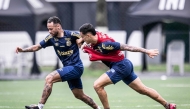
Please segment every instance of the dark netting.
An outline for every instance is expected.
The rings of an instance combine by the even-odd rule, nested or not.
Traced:
[[[63,28],[71,30],[75,30],[76,28],[76,24],[80,23],[81,21],[80,19],[76,20],[78,19],[74,20],[75,15],[76,16],[80,16],[89,17],[85,19],[89,19],[91,20],[85,22],[89,22],[96,26],[95,20],[96,19],[91,17],[95,17],[96,7],[93,7],[97,5],[96,4],[95,2],[91,3],[93,2],[82,3],[85,4],[88,11],[87,15],[86,15],[82,12],[79,11],[81,10],[76,10],[79,12],[73,12],[75,11],[74,9],[75,7],[73,6],[81,3],[74,4],[76,3],[74,2],[51,2],[55,7],[56,8],[58,13],[58,17],[62,20],[62,24]],[[108,22],[108,26],[109,30],[125,30],[126,26],[125,23],[127,20],[126,16],[126,12],[128,8],[133,2],[107,2],[107,13],[108,19],[107,17]],[[44,21],[40,30],[47,30],[46,25],[46,21]],[[79,28],[78,26],[77,28]]]

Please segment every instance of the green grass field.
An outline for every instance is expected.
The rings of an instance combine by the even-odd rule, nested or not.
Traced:
[[[23,109],[26,104],[33,104],[38,103],[39,99],[40,99],[44,84],[44,80],[30,80],[28,81],[0,81],[0,109]],[[164,98],[170,102],[173,102],[177,104],[178,109],[190,109],[190,77],[180,77],[176,78],[169,78],[163,81],[158,78],[141,78],[144,84],[157,90]],[[137,93],[131,89],[122,82],[120,82],[115,85],[111,85],[106,88],[111,108],[112,109],[164,109],[162,106],[148,97]],[[52,93],[47,102],[44,109],[91,109],[91,108],[79,100],[75,99],[68,87],[67,83],[58,83],[54,84]],[[102,107],[98,97],[95,92],[93,88],[93,83],[96,78],[83,76],[84,92],[93,98],[95,102]]]

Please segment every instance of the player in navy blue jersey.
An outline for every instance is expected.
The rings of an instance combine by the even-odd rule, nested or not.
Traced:
[[[52,87],[54,83],[59,82],[63,82],[67,81],[68,84],[72,92],[76,98],[81,100],[90,106],[94,109],[100,109],[97,105],[90,97],[83,93],[83,88],[82,83],[81,76],[83,73],[84,67],[83,69],[83,64],[79,56],[79,49],[78,45],[81,39],[81,36],[76,32],[72,32],[67,30],[63,30],[61,24],[61,22],[59,18],[55,16],[48,18],[47,25],[47,27],[49,31],[50,34],[43,40],[38,44],[31,46],[27,48],[23,48],[23,49],[19,47],[16,48],[16,53],[21,52],[34,52],[40,50],[41,48],[45,48],[49,46],[53,46],[56,54],[58,56],[62,63],[64,67],[56,70],[47,75],[45,80],[45,84],[41,99],[38,104],[39,105],[35,105],[25,106],[26,109],[42,109],[44,106],[46,102],[52,91]]]
[[[101,75],[94,83],[94,88],[98,95],[103,105],[104,109],[110,109],[109,102],[108,104],[107,94],[104,87],[111,84],[115,84],[121,80],[127,85],[139,93],[145,95],[149,96],[149,97],[163,105],[166,109],[176,109],[176,105],[171,103],[169,103],[164,99],[161,96],[157,91],[144,85],[141,81],[139,77],[134,73],[133,66],[132,62],[124,57],[124,54],[120,51],[124,51],[139,52],[145,53],[151,58],[153,58],[159,54],[159,51],[156,49],[146,49],[138,47],[130,46],[126,44],[122,44],[118,42],[115,42],[115,40],[107,35],[97,31],[94,28],[92,24],[86,23],[87,24],[83,24],[80,28],[80,34],[83,39],[86,43],[88,45],[83,45],[82,48],[84,52],[89,54],[89,59],[92,61],[101,61],[107,66],[111,69],[107,71],[107,72]]]

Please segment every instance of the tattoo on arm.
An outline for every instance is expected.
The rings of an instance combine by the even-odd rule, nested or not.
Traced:
[[[120,50],[125,51],[138,52],[147,53],[147,49],[139,47],[130,46],[126,44],[121,44],[120,46]]]
[[[33,46],[23,49],[22,53],[23,52],[32,52],[40,50],[42,47],[39,45],[33,45]]]

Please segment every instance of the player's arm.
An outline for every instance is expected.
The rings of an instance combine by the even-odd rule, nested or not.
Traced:
[[[34,52],[40,50],[42,48],[40,44],[35,44],[37,45],[33,45],[31,46],[26,48],[22,48],[18,47],[16,49],[16,53],[23,52]]]
[[[76,42],[79,48],[81,48],[81,46],[82,46],[84,42],[82,38],[80,38],[76,40]]]
[[[79,33],[80,32],[71,32],[71,35],[74,40],[76,40],[76,44],[77,44],[80,49],[81,47],[84,42]]]
[[[120,44],[120,49],[121,51],[125,51],[138,52],[146,53],[149,57],[154,58],[155,55],[156,57],[159,53],[158,49],[147,49],[139,47],[132,46],[125,44]]]

